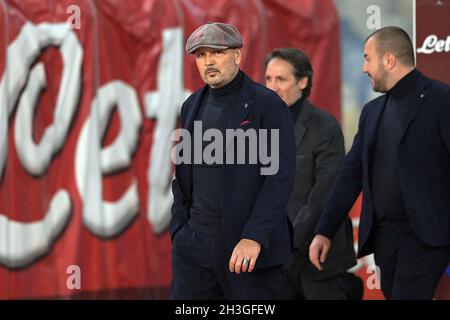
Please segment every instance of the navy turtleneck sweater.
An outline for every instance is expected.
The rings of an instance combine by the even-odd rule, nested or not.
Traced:
[[[220,182],[222,178],[223,173],[221,164],[202,164],[192,164],[193,176],[193,190],[192,192],[193,200],[190,212],[191,217],[190,224],[193,228],[204,233],[211,234],[218,234],[221,230],[221,205],[222,199]],[[209,87],[208,91],[203,100],[195,120],[202,122],[202,131],[204,132],[212,127],[220,130],[224,133],[231,114],[233,103],[239,95],[243,82],[243,74],[240,70],[233,80],[224,86],[219,88],[213,88]],[[213,141],[203,142],[203,146],[202,150]]]
[[[410,228],[401,188],[398,167],[398,146],[403,133],[404,123],[408,108],[408,99],[409,91],[413,85],[417,77],[418,72],[414,69],[395,84],[386,94],[386,103],[379,121],[376,137],[371,168],[371,181],[375,219],[375,227],[380,231],[399,232]]]

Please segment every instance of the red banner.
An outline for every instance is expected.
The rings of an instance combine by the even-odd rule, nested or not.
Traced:
[[[172,198],[169,186],[173,171],[170,159],[171,143],[170,136],[176,125],[180,107],[185,98],[202,85],[193,58],[184,53],[184,41],[196,27],[211,20],[228,22],[236,25],[244,37],[244,56],[242,69],[255,79],[263,81],[263,58],[273,47],[296,46],[310,54],[315,72],[312,100],[340,118],[340,68],[338,18],[332,1],[250,1],[159,1],[155,0],[127,1],[52,0],[41,2],[30,0],[0,0],[0,299],[59,297],[104,298],[168,298],[171,278],[171,246],[167,230]]]
[[[432,78],[445,82],[450,85],[450,1],[436,1],[416,0],[416,48],[417,68]],[[450,300],[450,264],[446,273],[443,275],[436,293],[436,299],[441,299]]]

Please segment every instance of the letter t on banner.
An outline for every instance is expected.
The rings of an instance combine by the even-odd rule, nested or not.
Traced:
[[[180,113],[181,106],[184,100],[192,93],[184,88],[183,67],[183,30],[180,28],[171,28],[163,31],[162,38],[163,40],[162,53],[159,61],[157,73],[157,82],[158,90],[148,93],[145,98],[146,118],[156,118],[156,128],[153,137],[152,148],[147,176],[149,183],[148,200],[147,198],[148,210],[147,215],[155,233],[160,233],[164,232],[170,221],[170,208],[172,201],[172,195],[169,186],[172,179],[172,171],[171,156],[172,146],[171,135],[176,125],[176,121]]]

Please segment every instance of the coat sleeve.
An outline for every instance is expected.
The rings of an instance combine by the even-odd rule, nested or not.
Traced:
[[[344,139],[339,124],[336,122],[322,137],[322,139],[314,151],[314,184],[310,192],[307,203],[301,207],[293,223],[294,231],[294,247],[301,248],[308,246],[314,234],[314,230],[322,212],[326,198],[330,191],[339,169],[342,164],[345,154]]]
[[[170,223],[170,235],[172,240],[177,232],[183,227],[186,222],[187,224],[187,218],[185,202],[183,199],[184,198],[178,183],[177,179],[172,180],[172,191],[174,200],[171,209],[171,213],[172,215]]]
[[[354,203],[362,190],[363,169],[362,162],[364,134],[364,126],[366,115],[366,107],[361,113],[358,127],[358,131],[354,139],[353,144],[349,152],[346,156],[343,164],[339,171],[335,181],[325,204],[324,209],[315,230],[314,234],[321,234],[332,240],[343,221],[347,216]]]
[[[287,107],[281,99],[273,97],[273,102],[266,104],[262,114],[261,123],[261,129],[268,129],[268,136],[270,140],[272,130],[278,130],[279,134],[278,144],[279,150],[278,155],[279,163],[277,173],[266,175],[261,189],[256,199],[253,209],[240,237],[254,240],[261,244],[265,249],[269,249],[270,237],[275,226],[283,220],[287,220],[287,213],[286,208],[293,187],[295,168],[295,143],[294,130],[291,116]],[[269,144],[268,149],[271,157],[274,150],[276,156],[276,150]]]
[[[173,202],[171,208],[170,234],[172,240],[177,232],[182,228],[187,221],[187,217],[188,217],[187,213],[188,207],[187,202],[181,190],[178,180],[176,178],[172,181],[171,188],[172,188]],[[182,104],[181,113],[181,122],[183,123],[184,116],[185,112],[184,111],[186,107],[187,103],[186,102]],[[178,166],[176,166],[175,169],[177,171]]]

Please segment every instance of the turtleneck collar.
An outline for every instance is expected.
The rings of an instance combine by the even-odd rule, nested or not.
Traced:
[[[232,81],[225,85],[221,87],[217,88],[213,88],[209,87],[209,91],[212,97],[220,99],[220,98],[224,98],[238,91],[242,84],[243,80],[243,73],[239,70],[237,74]]]
[[[416,70],[418,69],[414,69],[406,75],[397,82],[387,93],[391,98],[397,99],[403,96],[412,86],[417,78],[419,72]]]

